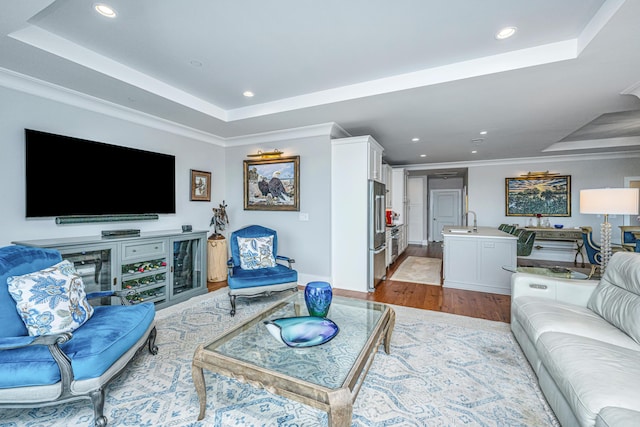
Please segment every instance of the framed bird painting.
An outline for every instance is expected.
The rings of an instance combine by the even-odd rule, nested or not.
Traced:
[[[300,210],[299,203],[299,155],[274,159],[244,160],[244,210],[298,211]]]

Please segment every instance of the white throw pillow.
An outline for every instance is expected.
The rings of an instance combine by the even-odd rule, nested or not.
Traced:
[[[273,236],[267,236],[263,237],[249,238],[238,237],[238,242],[240,258],[241,268],[247,270],[258,269],[277,266],[275,260],[273,253]]]
[[[9,293],[16,303],[16,308],[31,336],[45,335],[73,331],[86,322],[93,315],[93,308],[87,300],[83,282],[71,262],[65,260],[51,267],[35,272],[19,276],[12,276],[7,279]]]

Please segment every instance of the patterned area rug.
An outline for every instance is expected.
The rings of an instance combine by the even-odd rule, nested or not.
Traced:
[[[510,332],[508,324],[424,310],[396,306],[397,320],[392,339],[390,356],[380,349],[354,404],[352,427],[372,426],[559,426],[541,393],[531,370]],[[280,297],[251,300],[239,298],[236,318],[229,317],[230,306],[225,288],[160,311],[157,316],[159,354],[153,357],[144,349],[108,388],[105,409],[109,426],[189,427],[264,426],[327,426],[326,413],[222,376],[204,372],[207,389],[207,409],[205,419],[197,422],[198,401],[191,377],[191,359],[198,344],[228,329],[242,320],[275,303]],[[0,409],[0,427],[70,426],[93,426],[93,411],[88,401],[36,409]]]
[[[434,285],[438,286],[441,285],[441,277],[442,259],[408,256],[397,269],[392,276],[390,280],[417,283]]]

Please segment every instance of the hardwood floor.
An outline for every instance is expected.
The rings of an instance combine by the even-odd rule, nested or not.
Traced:
[[[379,302],[416,308],[445,312],[473,317],[506,322],[510,321],[510,297],[508,296],[461,290],[421,284],[387,280],[376,288],[374,292],[368,293],[335,289],[334,293],[338,295],[364,299]],[[386,277],[391,277],[393,273],[407,256],[420,256],[442,259],[442,249],[440,243],[431,243],[427,246],[411,245],[390,267]],[[226,281],[221,282],[208,283],[209,292],[226,286]]]
[[[335,289],[334,293],[338,295],[415,308],[432,310],[503,322],[510,322],[510,296],[470,291],[413,283],[386,280],[378,286],[374,292],[368,293]],[[441,243],[433,242],[426,246],[410,245],[400,257],[390,267],[386,276],[390,278],[405,258],[409,256],[418,256],[442,259],[442,248]],[[543,266],[552,266],[556,265],[568,267],[587,273],[591,270],[587,262],[585,269],[578,264],[564,262],[535,260],[523,258],[518,261],[518,265]],[[228,286],[225,280],[221,282],[208,282],[208,288],[209,292]]]

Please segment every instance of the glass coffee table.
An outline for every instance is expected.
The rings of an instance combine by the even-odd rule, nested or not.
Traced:
[[[302,292],[298,292],[206,344],[198,346],[193,357],[192,374],[200,405],[199,421],[204,418],[206,407],[206,390],[203,369],[230,377],[328,412],[329,427],[350,426],[353,404],[380,345],[384,344],[385,353],[389,353],[390,340],[395,322],[395,313],[391,307],[370,301],[334,296],[327,318],[338,324],[339,332],[333,339],[321,345],[310,347],[289,347],[275,339],[267,330],[264,321],[280,318],[308,315]]]

